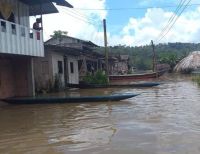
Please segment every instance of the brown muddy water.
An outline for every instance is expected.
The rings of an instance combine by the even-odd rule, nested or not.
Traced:
[[[81,90],[72,90],[66,95],[95,95],[108,94],[114,92],[128,92],[141,93],[140,96],[125,101],[117,102],[94,103],[86,104],[72,104],[26,105],[10,105],[1,103],[0,110],[0,153],[5,154],[21,154],[25,153],[30,154],[200,154],[200,88],[190,80],[184,77],[166,77],[163,84],[154,88],[130,89],[103,89]],[[62,96],[64,93],[60,93]]]

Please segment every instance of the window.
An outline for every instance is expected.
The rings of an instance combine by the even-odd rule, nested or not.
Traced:
[[[61,74],[63,73],[63,68],[62,61],[58,61],[58,73]]]
[[[74,69],[73,62],[70,62],[70,69],[71,73],[74,73]]]
[[[1,21],[0,28],[1,26],[1,31],[4,32],[6,32],[6,22],[5,21]]]
[[[15,24],[11,24],[12,34],[16,35],[16,25]]]

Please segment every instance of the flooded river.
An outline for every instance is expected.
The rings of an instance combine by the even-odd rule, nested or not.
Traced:
[[[200,154],[200,88],[186,77],[166,77],[162,85],[154,88],[128,89],[110,89],[72,90],[65,93],[68,95],[78,96],[83,95],[97,95],[108,94],[114,92],[126,92],[141,93],[141,95],[125,101],[117,102],[81,104],[25,105],[10,105],[1,103],[0,110],[0,153],[5,154],[20,154],[24,153],[31,154]],[[62,96],[64,93],[60,93]]]

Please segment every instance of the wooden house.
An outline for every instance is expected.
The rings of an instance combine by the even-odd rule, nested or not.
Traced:
[[[129,73],[128,72],[129,67],[128,69],[129,61],[129,55],[113,55],[109,56],[109,61],[108,65],[109,69],[109,74],[112,75],[125,74]]]
[[[12,97],[17,96],[30,96],[34,95],[34,86],[33,61],[33,57],[44,57],[44,47],[42,31],[37,31],[31,28],[30,25],[29,17],[32,16],[44,14],[57,13],[58,11],[52,2],[54,2],[59,5],[63,5],[68,7],[72,7],[70,4],[63,0],[4,0],[0,0],[0,98]]]

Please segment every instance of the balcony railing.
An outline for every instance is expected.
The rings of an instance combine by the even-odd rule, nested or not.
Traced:
[[[40,57],[44,56],[44,47],[43,40],[42,31],[37,31],[21,25],[10,22],[0,19],[0,53],[5,53],[22,55],[35,56],[40,56]]]

